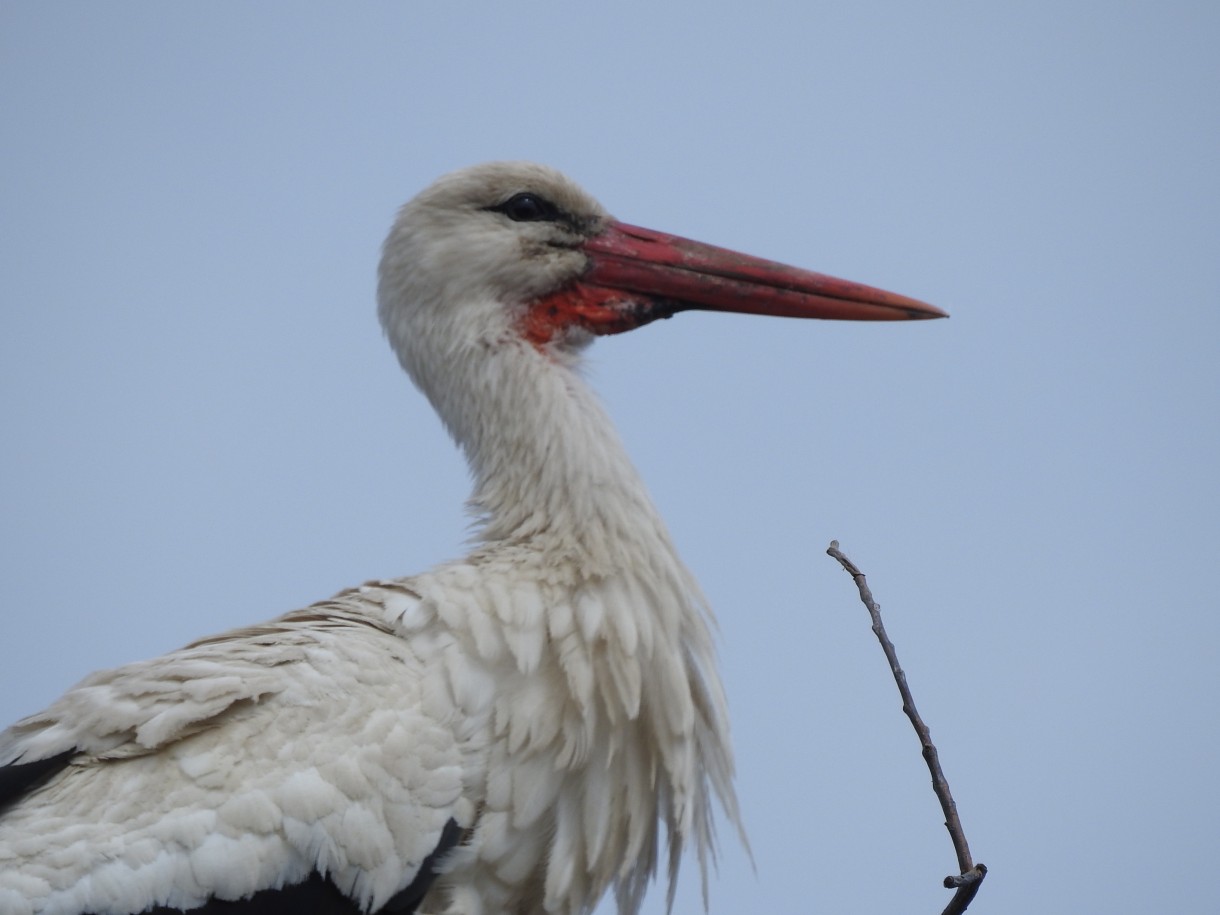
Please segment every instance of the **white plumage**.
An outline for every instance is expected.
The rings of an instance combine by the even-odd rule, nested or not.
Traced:
[[[555,171],[528,164],[494,164],[447,175],[403,208],[386,244],[380,273],[379,317],[399,358],[465,452],[473,473],[479,540],[471,555],[414,577],[369,584],[264,624],[207,638],[163,657],[92,675],[44,711],[0,734],[0,760],[11,797],[0,811],[0,911],[6,915],[131,915],[148,909],[257,912],[289,897],[293,912],[586,913],[613,886],[622,913],[636,913],[666,840],[671,885],[684,849],[692,845],[705,875],[713,849],[712,810],[715,801],[740,833],[726,711],[703,600],[595,398],[579,378],[580,351],[596,334],[625,330],[688,306],[832,317],[924,317],[931,306],[861,287],[797,307],[787,300],[816,280],[833,293],[836,281],[794,271],[783,274],[785,304],[768,301],[781,283],[746,274],[760,262],[656,268],[654,280],[619,276],[623,263],[661,263],[648,246],[681,243],[702,256],[727,254],[614,223],[594,201]],[[765,299],[757,307],[724,291],[727,276]],[[647,249],[625,255],[615,247],[625,238]],[[835,313],[846,302],[877,314]],[[707,291],[686,288],[699,277],[712,277]]]

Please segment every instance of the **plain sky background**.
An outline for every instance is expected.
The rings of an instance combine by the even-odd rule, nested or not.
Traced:
[[[833,537],[868,574],[955,792],[975,856],[992,868],[972,913],[1213,911],[1220,896],[1220,605],[1215,570],[1220,540],[1220,6],[1214,2],[824,3],[794,3],[13,3],[0,3],[0,582],[0,721],[37,711],[90,670],[158,654],[198,636],[271,617],[372,577],[412,573],[462,551],[465,468],[426,404],[397,368],[374,320],[374,269],[394,209],[442,172],[486,159],[531,158],[565,169],[621,218],[899,291],[946,307],[951,321],[876,326],[690,314],[596,345],[591,375],[721,622],[721,663],[733,711],[741,796],[758,869],[726,830],[711,913],[938,913],[955,862],[918,748],[851,581],[823,551]],[[688,861],[675,912],[701,912],[695,865]],[[645,911],[664,912],[664,888],[655,887]]]

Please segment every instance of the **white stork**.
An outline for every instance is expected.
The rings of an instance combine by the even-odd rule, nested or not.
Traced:
[[[445,175],[402,209],[384,247],[379,284],[379,319],[403,366],[431,402],[470,463],[479,524],[477,544],[468,556],[412,577],[370,583],[262,624],[205,638],[167,655],[91,675],[44,711],[17,722],[0,736],[0,910],[5,915],[132,915],[142,913],[588,913],[611,886],[621,913],[637,913],[666,839],[670,892],[683,850],[693,845],[704,875],[713,850],[712,799],[740,832],[724,696],[717,675],[707,609],[607,418],[580,376],[581,353],[596,335],[622,332],[690,308],[865,321],[943,316],[943,312],[911,299],[616,222],[597,202],[556,171],[532,164],[497,163]]]

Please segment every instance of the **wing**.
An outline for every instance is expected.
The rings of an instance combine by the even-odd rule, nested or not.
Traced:
[[[191,915],[357,915],[362,911],[355,902],[341,893],[331,881],[314,871],[304,882],[279,889],[258,891],[246,899],[230,901],[213,898],[200,907],[189,910]],[[451,819],[446,826],[437,848],[425,858],[410,885],[392,897],[380,911],[391,915],[410,915],[415,912],[438,875],[437,861],[457,845],[464,831]],[[182,909],[159,906],[147,911],[146,915],[182,915]]]
[[[462,799],[462,767],[450,711],[419,648],[395,634],[391,620],[419,600],[405,587],[384,586],[359,590],[261,626],[202,641],[163,657],[92,675],[41,714],[19,721],[0,738],[0,912],[107,915],[149,912],[254,913],[412,912],[426,893],[445,852],[457,845],[474,812]]]

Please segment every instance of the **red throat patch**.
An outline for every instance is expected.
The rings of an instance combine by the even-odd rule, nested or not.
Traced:
[[[522,335],[534,345],[540,347],[550,342],[573,326],[580,327],[598,335],[620,333],[633,329],[648,321],[637,304],[639,297],[614,289],[576,282],[530,303],[521,319]]]

